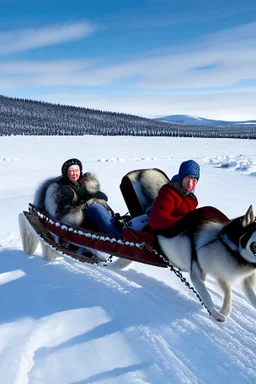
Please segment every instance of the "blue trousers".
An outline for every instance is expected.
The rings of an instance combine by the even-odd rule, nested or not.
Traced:
[[[122,233],[115,227],[116,219],[117,218],[112,217],[105,207],[97,203],[92,205],[87,209],[86,215],[87,213],[87,218],[92,222],[96,229],[96,231],[106,234],[112,235],[116,237],[121,238],[122,237]]]

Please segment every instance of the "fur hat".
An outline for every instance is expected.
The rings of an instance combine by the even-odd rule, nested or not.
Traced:
[[[199,164],[192,160],[187,160],[189,161],[184,161],[180,166],[179,170],[179,174],[178,174],[180,182],[187,176],[191,175],[192,176],[199,180],[200,176],[200,168]]]
[[[78,165],[80,169],[81,177],[82,175],[82,165],[81,161],[75,158],[73,158],[68,160],[62,165],[61,172],[64,177],[67,177],[67,172],[69,167],[73,165]]]

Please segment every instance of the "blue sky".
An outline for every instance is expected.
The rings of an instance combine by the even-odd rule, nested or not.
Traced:
[[[149,117],[177,114],[187,114],[210,118],[233,120],[256,119],[256,2],[249,0],[240,1],[236,0],[197,1],[185,0],[106,1],[88,0],[62,1],[0,0],[0,95],[17,97],[112,111],[129,113]]]

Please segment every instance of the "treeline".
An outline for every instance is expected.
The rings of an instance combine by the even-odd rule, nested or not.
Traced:
[[[174,123],[169,123],[140,117],[123,113],[107,112],[92,109],[60,105],[22,99],[11,98],[0,96],[0,136],[13,135],[105,135],[113,136],[116,135],[139,136],[162,136],[185,137],[232,138],[256,139],[255,126],[245,125],[247,126],[199,126]]]

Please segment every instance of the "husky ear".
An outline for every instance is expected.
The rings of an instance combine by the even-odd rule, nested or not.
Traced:
[[[242,220],[242,223],[241,223],[243,227],[245,227],[249,225],[250,224],[255,221],[255,217],[252,205],[251,204],[248,210]]]

